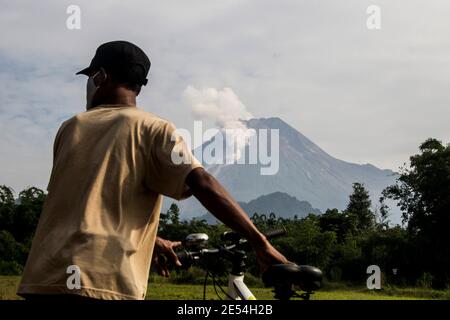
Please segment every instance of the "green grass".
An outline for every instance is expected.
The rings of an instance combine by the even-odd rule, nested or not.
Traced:
[[[0,276],[0,300],[13,300],[19,299],[21,298],[16,295],[16,290],[20,280],[20,276]]]
[[[401,293],[394,295],[388,292],[374,292],[366,289],[354,290],[348,289],[344,290],[340,289],[335,291],[319,291],[310,297],[313,300],[407,300],[430,299],[437,299],[430,297],[418,297]],[[193,285],[162,283],[150,283],[148,289],[146,299],[163,300],[176,300],[183,299],[187,300],[198,299],[202,299],[203,295],[203,285]],[[269,288],[251,288],[254,295],[260,300],[273,300],[273,294]],[[218,299],[212,286],[207,287],[206,295],[207,299]],[[220,295],[224,298],[224,293]]]
[[[315,293],[312,297],[313,300],[400,300],[431,299],[450,299],[449,291],[441,291],[423,288],[395,288],[391,287],[378,291],[370,291],[365,289],[340,286],[337,288],[331,288],[322,290]],[[203,286],[199,284],[175,284],[159,277],[151,277],[152,282],[149,283],[146,299],[163,300],[176,300],[183,299],[190,300],[203,298]],[[21,299],[15,293],[20,280],[20,276],[0,276],[0,299]],[[252,291],[258,299],[265,300],[273,299],[273,295],[270,288],[251,287]],[[211,284],[207,288],[207,299],[218,299]]]

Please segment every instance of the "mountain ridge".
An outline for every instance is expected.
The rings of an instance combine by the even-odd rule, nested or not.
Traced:
[[[254,213],[263,214],[267,216],[271,213],[275,213],[277,217],[288,218],[294,218],[296,215],[299,219],[306,216],[309,214],[321,214],[321,211],[312,207],[310,203],[306,201],[302,201],[286,193],[280,192],[275,192],[270,194],[259,196],[259,197],[248,202],[239,202],[239,204],[247,214],[251,217]],[[212,215],[209,212],[197,218],[206,220],[209,223],[216,223],[218,220]]]
[[[260,174],[261,164],[220,164],[210,165],[204,164],[205,169],[219,180],[235,199],[242,202],[248,202],[261,196],[277,192],[285,193],[296,198],[306,201],[323,212],[328,208],[345,209],[354,182],[363,183],[369,192],[373,204],[377,203],[383,189],[395,182],[396,173],[388,169],[380,169],[371,164],[357,164],[338,159],[330,155],[297,130],[278,117],[256,118],[243,121],[247,128],[256,129],[279,129],[279,171],[274,175],[265,176]],[[200,216],[206,211],[194,198],[180,202],[180,206],[188,217]],[[203,144],[202,148],[212,141],[210,140]]]

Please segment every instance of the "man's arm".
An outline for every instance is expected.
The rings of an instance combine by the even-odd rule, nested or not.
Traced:
[[[189,186],[192,193],[202,204],[205,208],[226,225],[246,238],[256,251],[258,261],[262,270],[263,271],[272,264],[287,263],[289,261],[270,244],[265,237],[256,227],[244,211],[239,205],[231,196],[220,184],[216,179],[202,168],[196,168],[189,173],[186,179],[186,184]]]

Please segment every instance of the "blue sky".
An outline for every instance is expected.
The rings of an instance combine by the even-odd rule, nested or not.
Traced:
[[[134,42],[147,52],[152,62],[150,82],[139,98],[139,106],[172,121],[179,127],[191,129],[196,116],[183,95],[187,87],[223,89],[230,88],[249,113],[257,117],[279,116],[335,157],[357,163],[371,163],[382,168],[396,169],[416,151],[420,142],[431,136],[450,142],[450,98],[448,94],[450,82],[449,1],[417,1],[409,0],[387,1],[344,0],[286,1],[243,0],[137,1],[0,1],[0,20],[0,124],[2,131],[0,142],[0,183],[12,186],[17,192],[30,185],[46,188],[51,168],[53,138],[61,122],[79,112],[83,112],[85,104],[85,78],[73,74],[89,63],[97,46],[106,41],[122,39]],[[382,15],[382,29],[377,31],[366,29],[366,7],[371,4],[380,5]],[[67,30],[66,25],[66,9],[71,3],[81,7],[81,30]]]

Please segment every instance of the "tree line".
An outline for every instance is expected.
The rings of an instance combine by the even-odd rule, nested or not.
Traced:
[[[328,281],[343,281],[363,283],[367,277],[366,270],[369,265],[378,265],[383,273],[383,281],[390,284],[403,285],[425,285],[437,288],[447,288],[450,282],[450,145],[445,146],[437,139],[429,139],[420,145],[420,153],[410,157],[410,165],[402,167],[395,184],[387,187],[383,192],[377,209],[373,209],[369,195],[363,184],[355,182],[346,210],[330,209],[320,215],[311,214],[302,218],[295,217],[291,219],[279,217],[274,212],[268,215],[251,212],[251,220],[263,231],[268,231],[282,227],[288,230],[287,236],[273,240],[274,245],[291,260],[299,264],[314,265],[322,269]],[[41,189],[30,187],[20,192],[16,201],[12,188],[2,185],[0,189],[0,274],[20,274],[27,257],[32,239],[46,195]],[[162,237],[173,240],[180,240],[190,233],[203,232],[209,234],[211,246],[219,242],[220,235],[228,229],[223,224],[209,225],[204,220],[194,219],[188,221],[180,219],[180,209],[173,203],[168,211],[161,213],[158,234]],[[385,202],[387,198],[396,201],[401,210],[404,226],[392,225],[389,221],[389,209]],[[260,274],[254,256],[249,254],[248,271],[256,276]],[[226,264],[220,265],[225,270]]]

